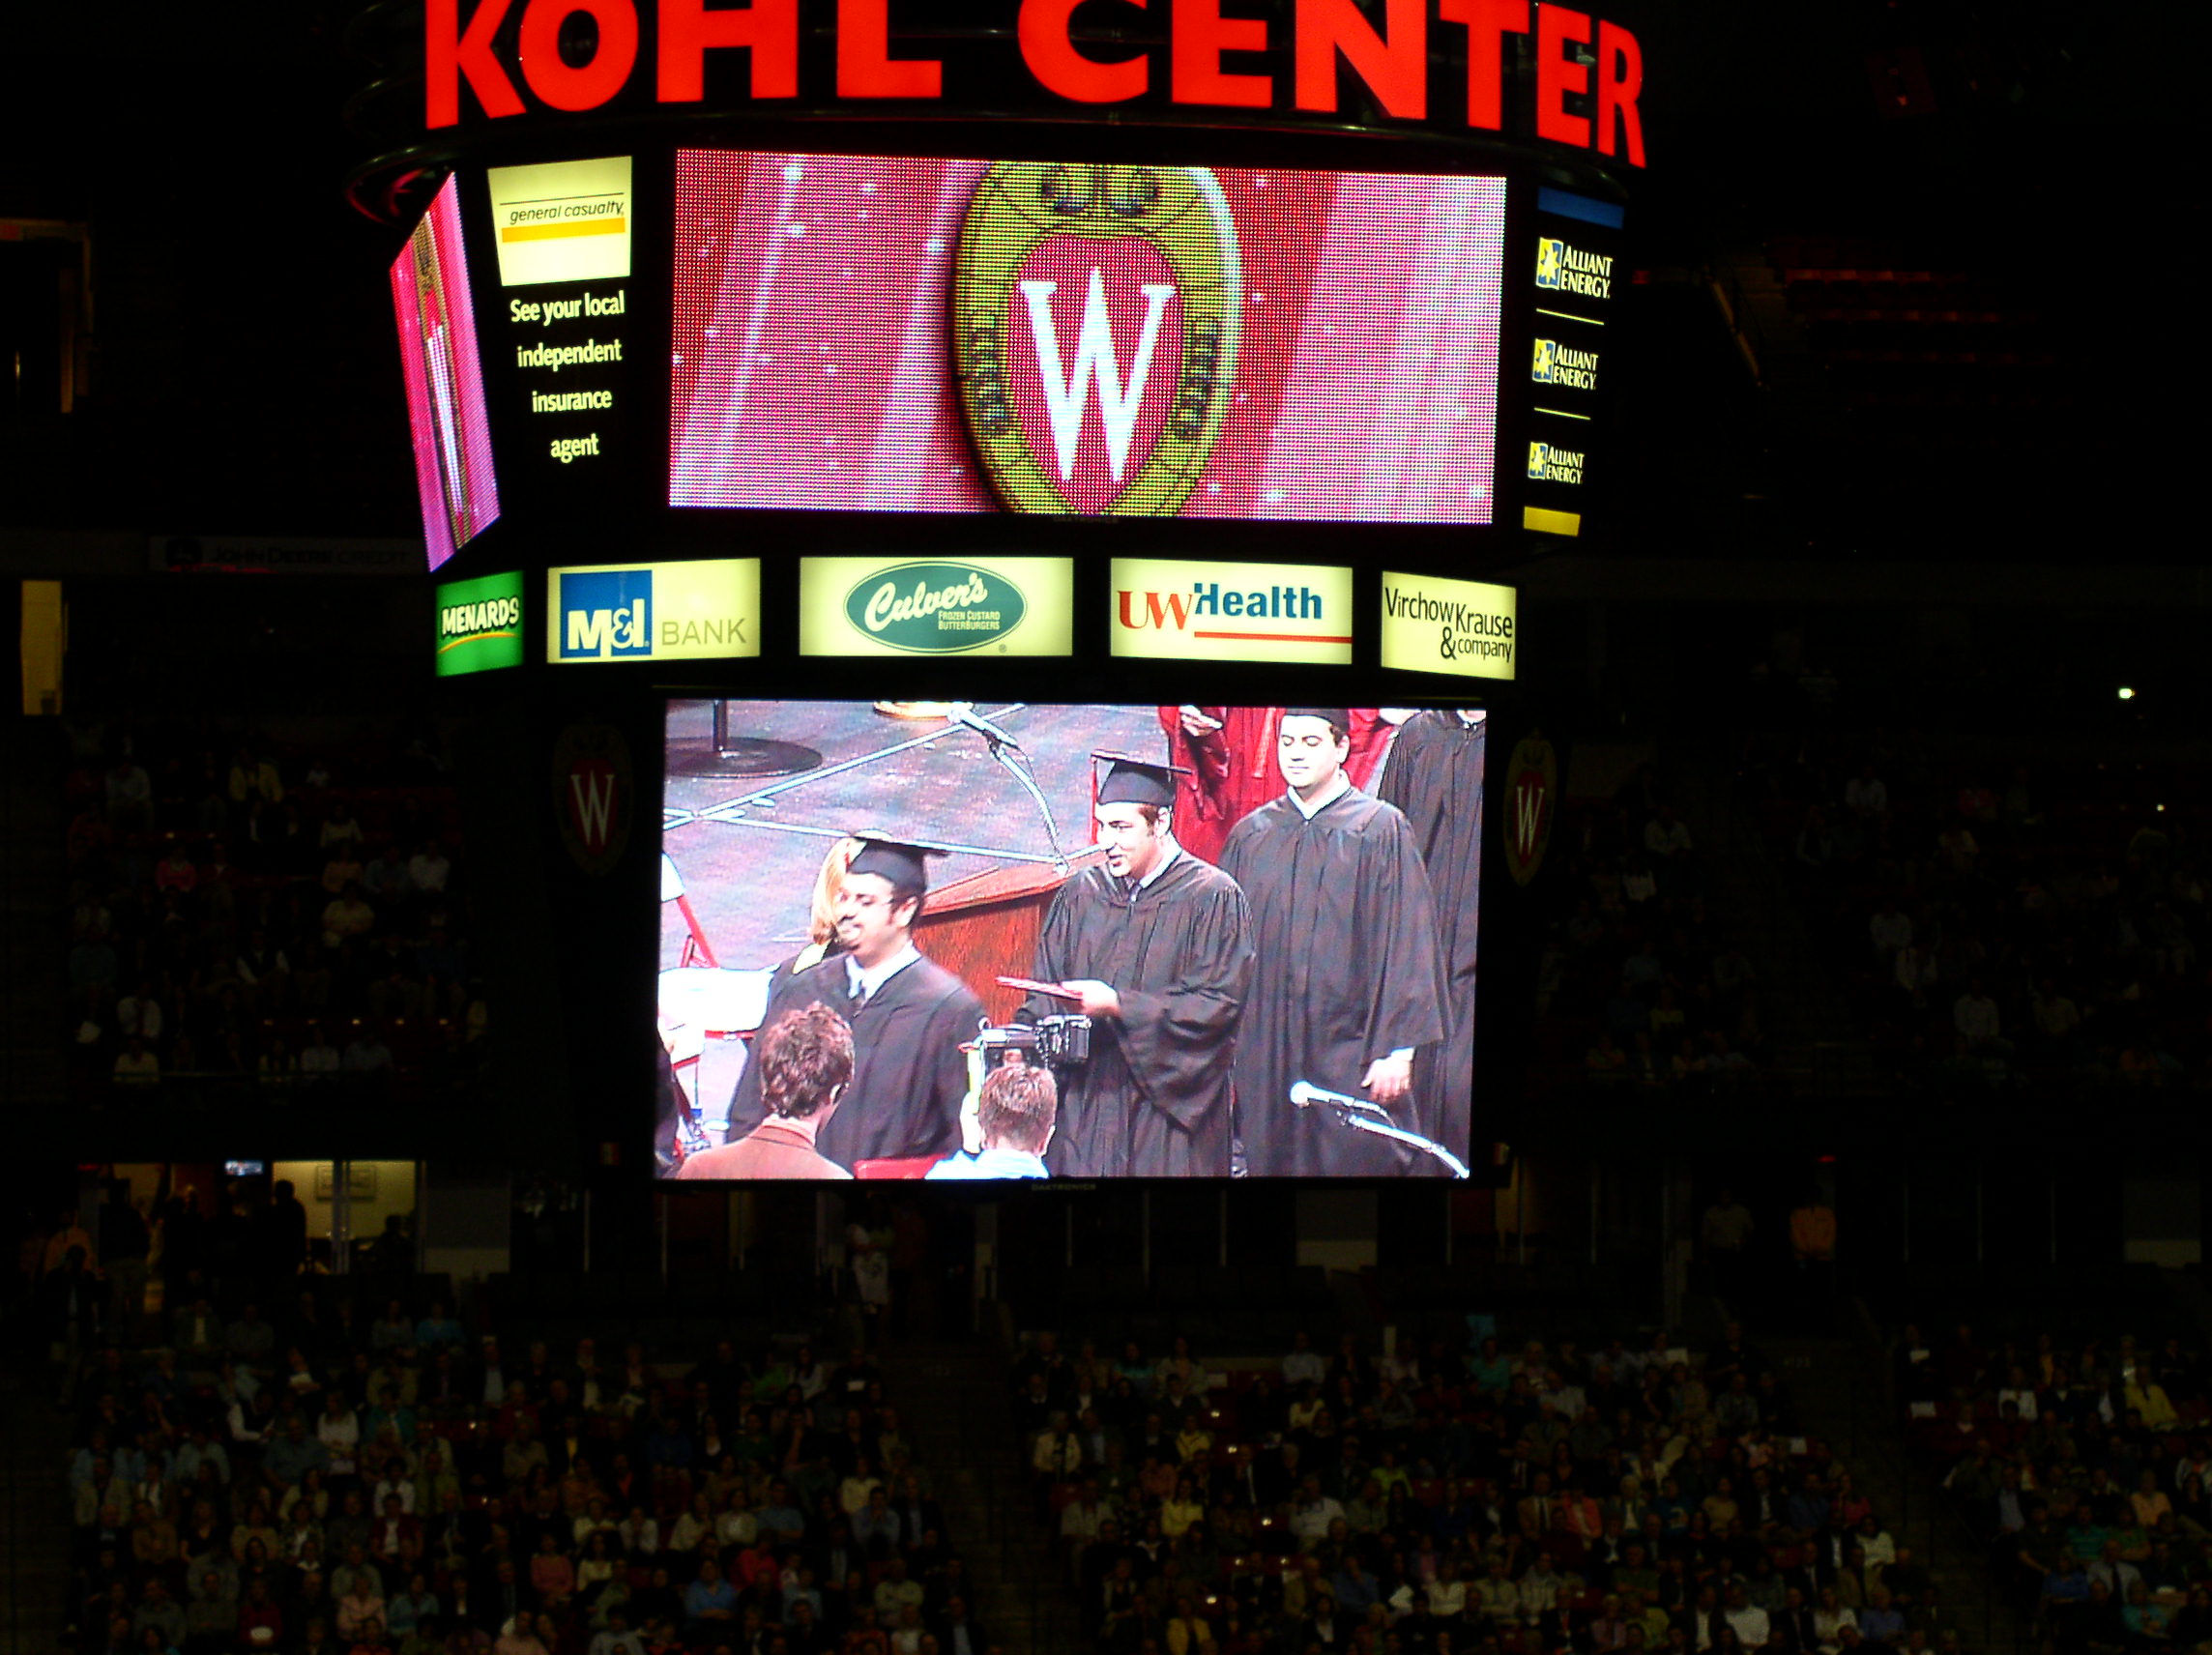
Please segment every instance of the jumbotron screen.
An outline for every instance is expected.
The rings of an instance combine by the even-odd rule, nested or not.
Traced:
[[[680,507],[1219,517],[1484,525],[1492,522],[1504,179],[1185,166],[691,151],[677,155],[670,503]]]
[[[435,569],[499,517],[500,508],[462,233],[458,180],[448,178],[390,271],[429,567]]]
[[[677,700],[667,708],[658,1012],[665,1066],[655,1150],[660,1176],[710,1179],[1463,1176],[1470,1131],[1486,717],[1479,710]]]

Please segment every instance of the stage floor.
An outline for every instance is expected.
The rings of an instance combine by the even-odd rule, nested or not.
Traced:
[[[673,859],[720,966],[738,971],[772,968],[806,944],[810,897],[821,862],[836,837],[867,828],[950,853],[929,862],[932,888],[992,868],[1051,861],[1051,845],[1033,798],[992,755],[982,735],[939,719],[910,720],[888,716],[866,702],[728,702],[728,734],[795,743],[820,752],[824,763],[807,772],[742,779],[680,775],[677,766],[711,743],[713,702],[689,699],[670,703],[662,850]],[[1154,707],[978,703],[975,710],[1022,743],[1056,822],[1062,846],[1070,856],[1092,842],[1091,752],[1109,749],[1159,761],[1167,748]],[[661,905],[661,970],[678,966],[686,931],[675,903]]]

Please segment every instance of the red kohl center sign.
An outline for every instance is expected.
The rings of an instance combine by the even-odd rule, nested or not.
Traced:
[[[974,28],[952,37],[902,16],[909,0],[764,0],[718,5],[684,0],[424,0],[424,128],[644,105],[832,108],[848,114],[887,103],[1054,112],[1242,111],[1270,127],[1290,118],[1333,125],[1370,107],[1382,123],[1530,137],[1644,165],[1642,46],[1633,32],[1584,10],[1522,0],[1305,0],[1267,7],[1266,15],[1231,15],[1223,0],[970,0]],[[596,39],[580,57],[566,26],[579,13],[596,23]],[[1100,40],[1117,27],[1135,39]]]

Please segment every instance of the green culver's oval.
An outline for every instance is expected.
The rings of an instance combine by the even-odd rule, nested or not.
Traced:
[[[945,653],[985,649],[1004,640],[1020,624],[1026,613],[1026,598],[1014,583],[993,570],[968,563],[917,562],[888,566],[870,575],[852,588],[843,604],[848,620],[861,634],[888,648],[913,653]]]

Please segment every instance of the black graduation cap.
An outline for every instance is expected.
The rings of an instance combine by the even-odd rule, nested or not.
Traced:
[[[1349,708],[1336,708],[1289,707],[1284,710],[1284,717],[1300,716],[1314,717],[1325,720],[1341,733],[1349,734],[1351,723]]]
[[[1139,760],[1120,753],[1093,751],[1091,760],[1108,764],[1108,769],[1097,785],[1096,804],[1132,803],[1155,806],[1171,806],[1175,803],[1176,776],[1189,776],[1195,772],[1180,767]]]
[[[944,851],[930,847],[921,847],[862,832],[852,835],[861,842],[862,848],[853,857],[847,871],[852,874],[877,875],[888,881],[896,888],[925,890],[928,886],[925,857],[946,856]]]

